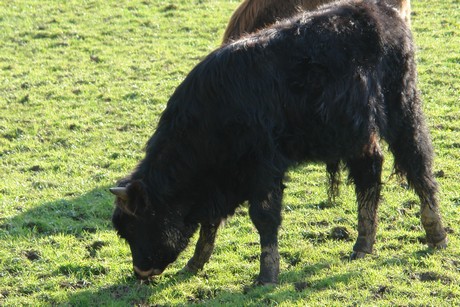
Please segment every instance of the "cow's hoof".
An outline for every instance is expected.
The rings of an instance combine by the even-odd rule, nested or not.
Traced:
[[[191,274],[195,275],[200,269],[192,265],[188,264],[186,265],[185,265],[183,269],[181,271],[182,273]]]
[[[357,251],[353,251],[351,255],[350,256],[350,261],[364,258],[366,255],[366,253]]]
[[[444,239],[436,243],[429,242],[427,243],[430,248],[439,249],[444,249],[446,248],[448,244],[448,240],[446,236]]]

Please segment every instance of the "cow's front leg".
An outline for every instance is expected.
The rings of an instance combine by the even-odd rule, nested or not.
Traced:
[[[195,273],[203,268],[205,263],[209,260],[214,248],[214,244],[219,224],[215,225],[205,224],[201,224],[199,238],[197,242],[193,257],[190,259],[184,269],[192,273]]]
[[[249,213],[252,220],[259,233],[261,246],[260,265],[260,272],[258,277],[256,283],[261,285],[277,283],[279,271],[279,260],[280,258],[278,250],[278,228],[281,222],[281,210],[282,188],[280,184],[280,188],[275,190],[270,193],[262,200],[256,200],[250,201]]]
[[[354,180],[358,206],[358,237],[353,248],[353,252],[350,257],[351,260],[362,258],[367,254],[373,253],[373,246],[375,241],[377,226],[377,211],[380,200],[381,182],[381,174],[383,161],[383,157],[378,144],[375,138],[371,138],[371,143],[366,147],[362,156],[358,158],[350,160],[347,164],[350,171],[350,177]]]

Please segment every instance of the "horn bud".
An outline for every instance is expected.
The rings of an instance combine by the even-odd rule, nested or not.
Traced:
[[[123,200],[128,200],[128,196],[126,187],[113,187],[115,188],[110,188],[109,191],[116,196]]]

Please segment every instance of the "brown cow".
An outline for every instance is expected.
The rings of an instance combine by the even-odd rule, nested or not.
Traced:
[[[236,9],[231,18],[224,34],[223,43],[227,43],[231,40],[237,39],[246,33],[252,33],[266,26],[274,23],[278,20],[290,17],[304,10],[310,11],[316,9],[322,5],[328,3],[335,1],[333,0],[244,0],[238,8]],[[398,10],[401,16],[410,27],[410,0],[385,0],[386,3]]]

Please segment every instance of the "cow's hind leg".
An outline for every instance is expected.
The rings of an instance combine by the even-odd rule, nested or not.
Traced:
[[[280,187],[269,193],[266,197],[261,200],[251,200],[250,205],[249,212],[251,219],[258,231],[260,236],[261,251],[260,260],[260,272],[258,277],[256,283],[264,285],[265,284],[274,284],[278,282],[279,266],[279,260],[280,258],[278,250],[278,228],[281,222],[281,204],[283,189],[282,185],[280,183]]]
[[[433,152],[430,139],[420,114],[419,115],[419,120],[414,123],[411,123],[418,117],[407,117],[405,122],[406,124],[404,129],[397,133],[395,138],[389,141],[390,148],[394,155],[396,171],[406,176],[410,187],[413,188],[419,197],[421,204],[421,221],[426,233],[427,243],[430,247],[443,248],[447,246],[447,235],[442,223],[436,196],[437,190],[437,184],[432,173],[432,166]]]
[[[383,160],[383,156],[376,138],[373,136],[368,144],[364,149],[363,154],[359,157],[347,161],[347,165],[349,169],[349,175],[355,184],[355,189],[358,206],[358,237],[353,248],[353,252],[350,257],[351,260],[362,258],[367,254],[372,253],[376,235],[377,225],[377,211],[380,199],[381,183],[381,175]]]
[[[214,244],[219,224],[215,225],[201,224],[199,238],[197,242],[193,257],[190,259],[185,267],[185,270],[190,272],[195,273],[203,268],[205,263],[209,260],[214,248]]]
[[[447,235],[442,223],[436,196],[437,190],[437,184],[432,173],[433,155],[433,149],[422,111],[418,92],[415,83],[415,68],[413,67],[406,75],[401,83],[402,89],[393,91],[402,95],[388,99],[389,103],[388,122],[387,128],[385,133],[390,149],[394,155],[396,172],[406,176],[408,183],[415,191],[419,197],[421,202],[421,221],[426,233],[427,242],[429,246],[433,247],[444,248],[447,244]]]

